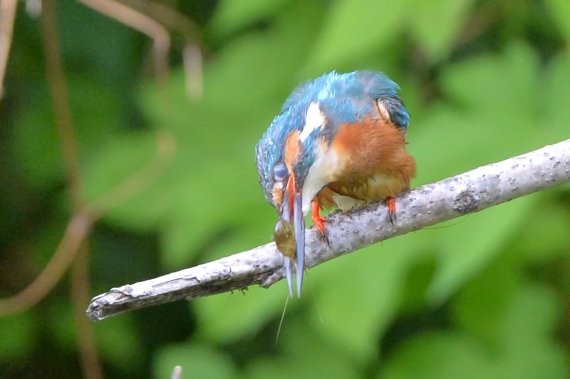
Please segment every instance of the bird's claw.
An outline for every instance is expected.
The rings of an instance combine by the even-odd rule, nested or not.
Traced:
[[[323,230],[321,230],[318,226],[317,229],[318,229],[320,233],[319,234],[324,242],[326,243],[327,247],[330,247],[330,242],[325,230],[324,229],[324,224],[323,226]]]
[[[312,214],[311,219],[313,223],[317,229],[319,231],[322,238],[329,247],[330,245],[329,240],[326,234],[325,225],[326,220],[324,217],[320,216],[320,205],[317,201],[313,201],[312,204]]]
[[[391,196],[386,199],[388,208],[388,213],[390,222],[393,226],[397,221],[396,216],[396,198]]]

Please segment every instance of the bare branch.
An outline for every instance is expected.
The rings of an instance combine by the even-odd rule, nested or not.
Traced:
[[[432,184],[428,184],[398,196],[398,220],[393,226],[389,221],[387,209],[384,203],[373,204],[347,213],[336,212],[327,219],[327,233],[330,244],[324,243],[314,228],[306,231],[306,264],[309,268],[362,247],[470,213],[479,211],[516,198],[560,184],[570,182],[570,139],[535,151],[476,169]],[[107,293],[94,297],[86,312],[88,317],[95,321],[127,311],[185,298],[189,300],[205,296],[244,288],[256,284],[267,287],[283,278],[282,257],[272,242],[251,250],[232,255],[218,260],[145,281],[112,289]]]

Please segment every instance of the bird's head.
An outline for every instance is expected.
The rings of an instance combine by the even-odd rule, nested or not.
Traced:
[[[275,241],[279,249],[285,258],[285,271],[289,287],[289,292],[292,293],[292,272],[290,260],[296,261],[297,285],[298,295],[302,286],[305,244],[304,231],[305,227],[304,216],[307,212],[310,201],[315,194],[310,198],[304,195],[304,185],[311,167],[318,153],[314,146],[318,141],[319,131],[315,129],[309,133],[306,124],[318,122],[309,118],[318,116],[314,112],[318,109],[308,103],[300,102],[284,110],[282,114],[276,117],[258,144],[256,150],[257,167],[260,181],[266,198],[277,210],[279,214],[279,220],[276,225],[274,235]],[[321,114],[319,123],[325,122]]]
[[[267,131],[259,142],[256,149],[257,166],[260,182],[267,200],[276,208],[280,209],[288,191],[293,191],[294,187],[300,190],[317,153],[314,148],[319,132],[315,131],[307,135],[305,124],[306,124],[307,112],[312,112],[306,107],[295,106],[288,109],[283,113],[275,118]],[[311,106],[312,111],[316,109]]]

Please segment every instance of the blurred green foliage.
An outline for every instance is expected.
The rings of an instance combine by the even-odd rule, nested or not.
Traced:
[[[174,136],[176,156],[157,178],[103,217],[89,238],[93,294],[250,248],[269,241],[276,214],[265,202],[257,181],[253,153],[255,144],[287,95],[299,82],[331,70],[346,71],[365,68],[383,71],[399,83],[413,119],[407,139],[418,166],[417,186],[569,138],[570,52],[570,3],[564,0],[358,1],[167,1],[196,23],[204,55],[204,95],[196,101],[186,94],[179,46],[174,44],[169,80],[157,83],[143,66],[149,61],[150,42],[138,33],[75,2],[58,2],[59,29],[81,161],[84,199],[98,199],[157,156],[157,132]],[[287,292],[282,282],[267,290],[259,288],[197,300],[189,304],[180,302],[122,315],[95,325],[99,350],[107,377],[168,378],[175,365],[182,366],[185,378],[458,378],[568,378],[570,346],[570,188],[566,185],[376,245],[308,271],[303,299],[290,301],[278,341],[274,341]],[[71,213],[47,83],[38,22],[20,6],[18,11],[6,81],[6,97],[1,100],[0,201],[0,294],[7,298],[35,278],[53,253]],[[0,377],[80,377],[69,291],[62,282],[48,298],[26,313],[0,319]]]

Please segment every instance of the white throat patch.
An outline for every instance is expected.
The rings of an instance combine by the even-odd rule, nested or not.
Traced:
[[[319,103],[313,101],[309,106],[307,111],[305,120],[305,124],[301,133],[299,137],[301,142],[304,142],[312,132],[318,128],[323,128],[325,124],[326,119],[319,106]]]

